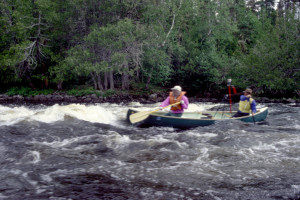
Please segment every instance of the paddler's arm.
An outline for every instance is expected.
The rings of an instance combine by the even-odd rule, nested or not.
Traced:
[[[170,97],[169,96],[161,103],[160,107],[166,107],[166,106],[170,105]]]
[[[181,106],[183,109],[188,109],[189,102],[187,97],[183,96],[182,99],[182,101],[185,103],[181,104]]]

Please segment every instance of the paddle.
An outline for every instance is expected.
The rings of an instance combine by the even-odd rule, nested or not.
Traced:
[[[254,114],[251,113],[254,125],[255,123],[256,125],[256,123],[255,119]]]
[[[176,102],[178,103],[171,104],[165,107],[157,109],[153,111],[143,111],[136,113],[130,115],[129,118],[130,122],[133,124],[134,124],[141,121],[145,120],[150,114],[158,111],[165,108],[170,107],[175,105],[180,104],[180,102]]]

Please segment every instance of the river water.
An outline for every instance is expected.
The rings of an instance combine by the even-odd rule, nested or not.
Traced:
[[[130,108],[135,108],[139,110],[154,110],[159,104],[142,105],[136,102],[128,104],[96,104],[88,105],[80,104],[58,105],[0,105],[0,199],[49,199],[53,200],[92,199],[173,200],[171,199],[228,200],[237,199],[241,200],[300,199],[300,107],[292,104],[278,104],[258,105],[269,107],[269,114],[266,121],[254,124],[239,121],[225,122],[219,122],[213,125],[186,130],[179,130],[159,127],[141,128],[133,127],[126,123],[125,119],[126,111]],[[189,111],[201,111],[210,109],[215,106],[210,103],[194,103],[189,106]]]

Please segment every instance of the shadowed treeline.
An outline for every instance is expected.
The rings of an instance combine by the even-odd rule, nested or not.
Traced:
[[[300,57],[299,22],[300,2],[292,0],[246,0],[226,0],[218,1],[196,0],[191,1],[175,0],[168,1],[144,0],[104,0],[100,1],[94,0],[54,0],[24,1],[8,0],[0,2],[0,28],[0,75],[1,93],[6,92],[9,88],[23,86],[33,89],[71,90],[82,87],[95,89],[101,91],[130,90],[142,87],[147,90],[152,86],[168,88],[178,83],[193,96],[215,93],[221,93],[228,78],[232,79],[235,86],[240,90],[250,86],[258,96],[299,98],[300,83]]]

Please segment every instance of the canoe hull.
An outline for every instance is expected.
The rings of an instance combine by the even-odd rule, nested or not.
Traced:
[[[171,127],[183,129],[193,128],[201,126],[208,126],[213,124],[217,121],[232,120],[239,120],[245,122],[253,123],[254,121],[255,119],[255,122],[259,122],[265,120],[268,114],[268,108],[267,107],[260,109],[260,112],[256,113],[254,117],[254,120],[253,119],[252,115],[250,116],[235,118],[230,118],[229,113],[228,113],[223,116],[227,116],[229,117],[216,119],[212,116],[214,116],[215,111],[213,111],[203,112],[200,118],[187,118],[189,117],[184,118],[180,117],[181,118],[170,116],[165,116],[165,113],[154,113],[144,120],[138,123],[131,125],[142,126],[140,127],[160,126]],[[130,109],[129,109],[127,113],[127,120],[130,124],[129,116],[134,113],[138,112],[138,111]],[[188,113],[187,116],[192,113]]]

